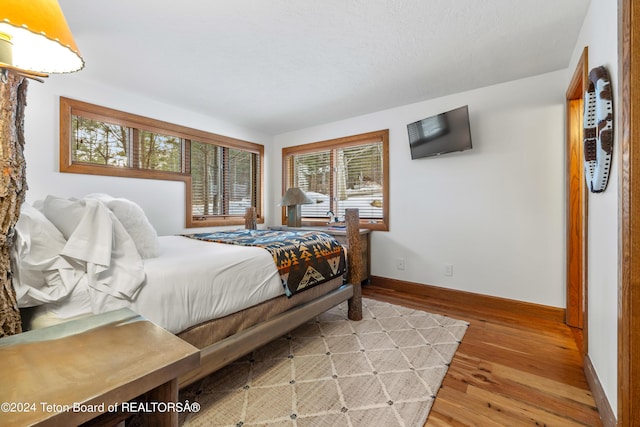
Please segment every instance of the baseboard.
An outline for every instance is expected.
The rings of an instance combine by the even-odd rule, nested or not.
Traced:
[[[611,407],[601,383],[598,378],[596,371],[588,355],[585,355],[584,360],[584,371],[586,379],[588,383],[597,406],[600,417],[604,427],[615,427],[617,424],[617,420]]]
[[[495,313],[501,313],[505,315],[523,315],[551,321],[564,323],[565,319],[565,310],[561,308],[547,306],[514,300],[491,296],[421,284],[376,276],[371,276],[370,285],[380,287],[389,290],[427,297],[435,301],[452,302],[459,304],[485,308]]]

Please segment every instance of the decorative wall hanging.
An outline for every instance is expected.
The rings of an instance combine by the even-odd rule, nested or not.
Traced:
[[[589,83],[584,102],[584,155],[586,180],[591,192],[596,193],[603,192],[607,186],[613,151],[613,105],[611,85],[608,72],[604,65],[591,70],[589,74]]]

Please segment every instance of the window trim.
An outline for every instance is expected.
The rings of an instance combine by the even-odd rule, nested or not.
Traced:
[[[185,228],[233,225],[244,225],[244,215],[226,215],[212,216],[202,219],[194,219],[191,200],[192,192],[192,179],[190,173],[182,172],[172,172],[144,169],[133,167],[117,167],[84,163],[73,163],[71,132],[72,115],[78,115],[130,127],[164,134],[219,146],[248,151],[259,156],[259,173],[256,177],[259,187],[256,203],[257,223],[264,223],[263,207],[264,203],[264,145],[195,129],[84,102],[60,96],[60,147],[59,167],[60,173],[71,173],[120,177],[178,181],[185,182]],[[184,171],[190,167],[187,152],[189,141],[183,147],[182,161]]]
[[[284,194],[289,184],[288,180],[289,160],[290,156],[296,154],[304,154],[363,145],[367,143],[382,142],[383,168],[383,218],[375,223],[371,223],[369,219],[360,218],[360,227],[366,229],[382,231],[389,231],[389,129],[385,129],[376,131],[355,135],[294,146],[284,147],[282,150],[282,194]],[[327,226],[326,219],[302,217],[302,226]],[[282,207],[281,220],[283,225],[287,224],[286,208]]]

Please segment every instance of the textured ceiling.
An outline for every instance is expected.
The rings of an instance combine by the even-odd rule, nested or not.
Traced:
[[[587,0],[159,0],[59,0],[86,63],[82,77],[225,120],[272,135],[494,84],[566,68],[589,4]]]

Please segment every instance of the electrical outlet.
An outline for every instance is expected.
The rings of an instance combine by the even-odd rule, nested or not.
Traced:
[[[402,258],[397,258],[396,261],[396,268],[399,270],[404,270],[405,268],[405,260]]]
[[[445,264],[444,273],[445,276],[453,276],[453,264]]]

